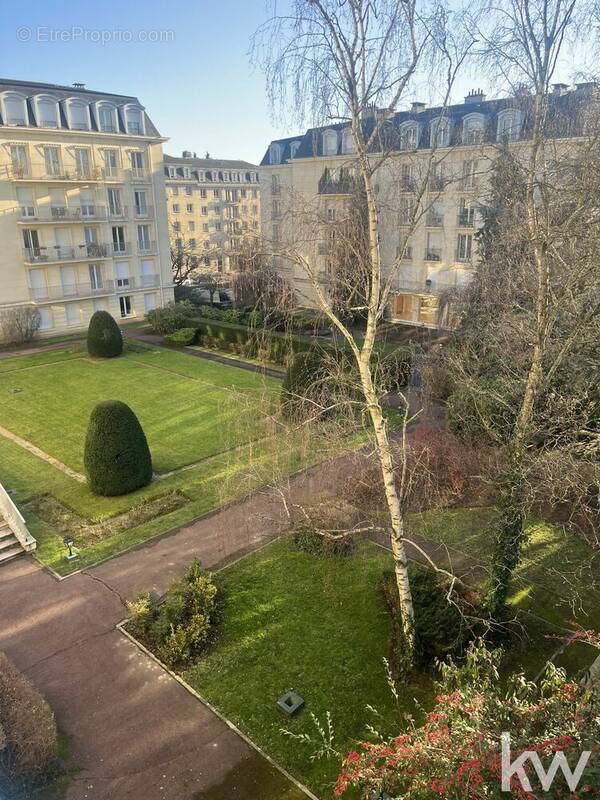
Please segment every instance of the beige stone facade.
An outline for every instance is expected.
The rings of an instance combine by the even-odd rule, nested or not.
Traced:
[[[120,320],[140,318],[149,310],[173,300],[163,168],[162,138],[136,98],[88,91],[82,86],[67,87],[0,80],[0,242],[0,314],[13,307],[33,305],[41,312],[40,335],[53,335],[85,328],[93,311],[104,308]]]
[[[174,248],[183,248],[186,252],[196,256],[200,269],[226,273],[230,270],[229,254],[239,248],[242,239],[246,236],[260,234],[260,187],[256,165],[241,161],[206,158],[197,158],[192,152],[184,151],[182,157],[165,156],[165,176],[167,195],[167,206],[171,243]]]

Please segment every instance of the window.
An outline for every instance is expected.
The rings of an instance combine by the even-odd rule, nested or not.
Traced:
[[[280,195],[280,184],[279,175],[275,174],[271,174],[271,195]]]
[[[222,230],[222,226],[221,222],[215,222],[215,231],[219,232]]]
[[[349,154],[355,152],[354,139],[353,141],[352,131],[350,127],[348,127],[343,129],[342,136],[342,153]]]
[[[272,218],[275,219],[279,218],[281,215],[281,206],[280,201],[276,200],[272,200]]]
[[[124,288],[129,287],[130,283],[129,278],[129,264],[126,262],[117,262],[115,266],[117,280],[116,282],[118,288]]]
[[[280,228],[279,224],[273,224],[272,229],[273,241],[278,242],[280,241]]]
[[[207,191],[205,188],[201,188],[200,191],[200,197],[204,199],[207,197]]]
[[[415,184],[412,167],[410,164],[402,164],[401,167],[400,182],[400,186],[401,190],[406,191],[410,191],[414,190]]]
[[[178,187],[175,186],[174,188],[173,186],[171,190],[172,196],[178,196],[179,194]]]
[[[193,213],[194,207],[192,203],[188,203],[187,205],[186,203],[186,209],[188,213]]]
[[[473,238],[472,234],[459,234],[457,240],[457,261],[470,261],[472,253],[472,242]]]
[[[226,189],[225,192],[225,198],[226,202],[237,202],[237,190],[233,189]]]
[[[68,100],[68,109],[69,127],[73,130],[89,130],[89,119],[88,106],[85,104],[77,100]]]
[[[132,175],[135,177],[143,177],[144,173],[143,154],[138,151],[132,151],[131,154],[131,159]]]
[[[96,212],[93,197],[91,190],[85,188],[81,188],[79,194],[80,213],[82,217],[94,217]]]
[[[126,110],[126,114],[127,132],[131,134],[142,134],[143,132],[142,110],[134,107],[128,107]]]
[[[47,175],[52,176],[60,176],[60,152],[58,147],[54,146],[44,146],[44,152],[45,170]]]
[[[56,128],[59,126],[58,105],[57,101],[51,97],[37,97],[35,100],[36,114],[38,126],[45,128]]]
[[[498,114],[497,127],[497,141],[516,141],[519,139],[521,124],[521,112],[517,109],[505,109]]]
[[[195,231],[195,222],[193,221],[189,221],[188,224],[188,231],[192,232]]]
[[[175,239],[175,244],[176,248],[180,248],[179,249],[183,247],[183,242],[182,238],[179,237]]]
[[[118,152],[113,149],[107,150],[104,151],[105,175],[107,177],[117,177],[118,171]]]
[[[209,224],[207,223],[203,223],[202,228],[202,229],[204,233],[208,233],[209,231]]]
[[[327,220],[330,222],[334,222],[336,218],[336,209],[331,207],[327,209]]]
[[[122,253],[126,252],[125,235],[124,231],[125,231],[124,227],[120,226],[112,226],[112,233],[113,251],[116,253]]]
[[[15,93],[5,94],[2,98],[2,103],[3,117],[5,124],[13,126],[25,126],[27,123],[27,116],[26,99],[21,95]]]
[[[134,191],[134,199],[136,214],[138,216],[148,216],[148,209],[146,191]]]
[[[463,118],[463,133],[462,140],[463,144],[478,144],[484,141],[485,119],[483,115],[478,113],[469,114]]]
[[[102,275],[101,266],[97,264],[91,264],[88,266],[90,285],[90,289],[93,291],[101,290],[103,287],[103,280]]]
[[[218,188],[213,190],[213,197],[217,199],[221,197],[220,188],[219,190]]]
[[[180,207],[178,203],[174,203],[172,206],[172,209],[173,213],[179,213],[180,209]]]
[[[66,311],[66,318],[68,326],[75,326],[81,324],[81,312],[79,307],[77,303],[67,303],[65,307]]]
[[[337,155],[338,143],[338,137],[336,131],[330,130],[325,130],[322,136],[323,150],[323,155],[330,156]]]
[[[300,146],[300,141],[295,141],[290,144],[290,156],[292,159],[296,157],[296,154]]]
[[[99,127],[101,132],[107,132],[111,133],[116,132],[116,109],[109,105],[101,105],[98,112]]]
[[[109,215],[113,217],[119,217],[123,215],[123,207],[121,201],[121,193],[119,189],[108,189],[107,192],[108,199]]]
[[[92,169],[91,171],[90,151],[86,148],[75,148],[74,153],[76,168],[76,174],[78,178],[87,178],[91,177]]]
[[[148,287],[156,285],[159,276],[156,274],[154,260],[141,260],[141,281],[143,287]]]
[[[462,179],[463,189],[468,190],[475,188],[477,184],[477,178],[478,162],[475,160],[468,160],[463,162]]]
[[[144,309],[146,313],[156,308],[157,303],[156,300],[156,293],[150,294],[144,294]]]
[[[40,315],[40,330],[47,330],[53,328],[53,321],[52,312],[50,308],[44,307],[40,307],[38,311]]]
[[[461,227],[472,227],[474,223],[474,214],[475,210],[470,201],[462,197],[459,202],[458,225]]]
[[[150,229],[148,225],[137,225],[138,248],[139,252],[146,252],[150,251],[151,247],[150,236]]]
[[[121,318],[129,317],[132,313],[132,296],[120,296],[119,299],[120,310],[120,314]]]
[[[181,230],[181,224],[179,221],[175,221],[174,223],[173,221],[173,230],[177,232],[180,232]]]
[[[189,239],[189,247],[193,249],[195,249],[197,245],[196,239],[193,237]]]
[[[412,197],[403,197],[400,201],[400,225],[409,225],[413,218],[415,203]]]
[[[400,150],[412,150],[417,148],[418,144],[418,136],[419,128],[417,122],[409,122],[402,125],[400,129]]]
[[[34,229],[30,229],[24,228],[22,234],[23,236],[24,246],[27,252],[27,256],[30,258],[40,258],[41,254],[40,248],[38,231]]]
[[[28,172],[27,151],[25,146],[21,145],[11,145],[10,147],[11,167],[13,175],[20,177],[26,176]]]
[[[17,200],[20,206],[21,217],[25,218],[30,217],[36,217],[33,196],[33,192],[31,189],[17,188]]]
[[[276,143],[272,143],[269,148],[269,164],[274,165],[281,163],[281,148],[280,144]]]
[[[441,148],[449,146],[450,140],[450,119],[443,117],[438,117],[431,121],[430,126],[430,139],[431,147],[437,147]]]
[[[185,191],[186,195],[191,196],[192,196],[193,192],[193,187],[190,185],[186,185],[185,187]]]
[[[202,206],[201,209],[201,214],[205,216],[208,214],[208,207],[206,206]]]
[[[259,198],[258,197],[258,191],[257,189],[253,189],[252,192],[252,197],[255,199]]]

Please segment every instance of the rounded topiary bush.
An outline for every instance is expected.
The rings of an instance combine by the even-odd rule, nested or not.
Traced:
[[[98,404],[91,413],[85,445],[84,462],[90,488],[96,494],[110,496],[126,494],[148,484],[152,478],[152,464],[150,452],[144,432],[136,416],[129,406],[119,401],[105,401]]]
[[[123,339],[121,331],[116,321],[107,311],[99,310],[94,313],[91,318],[89,323],[87,339],[87,345],[88,353],[93,356],[107,358],[115,357],[121,354],[123,350]]]

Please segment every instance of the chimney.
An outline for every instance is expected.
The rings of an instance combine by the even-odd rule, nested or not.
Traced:
[[[568,84],[562,83],[553,83],[552,86],[552,94],[555,96],[562,96],[566,94],[568,90]]]
[[[465,105],[476,104],[484,102],[486,98],[485,93],[480,89],[475,90],[471,90],[464,100]]]
[[[194,150],[193,157],[196,158],[197,158],[197,154]]]
[[[75,82],[71,85],[75,88],[85,88],[85,83],[79,82]]]
[[[192,155],[191,151],[185,150],[182,153],[182,157],[184,158],[188,158],[188,159],[192,157]]]
[[[411,107],[411,111],[416,114],[418,114],[422,112],[426,109],[426,103],[422,102],[413,102]]]
[[[583,82],[576,84],[576,91],[582,93],[587,93],[592,91],[598,87],[598,82]]]

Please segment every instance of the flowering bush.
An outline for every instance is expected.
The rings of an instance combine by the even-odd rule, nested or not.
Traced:
[[[593,751],[581,778],[577,792],[571,794],[560,769],[551,790],[543,793],[546,798],[600,798],[600,709],[594,706],[590,692],[578,684],[569,682],[562,671],[549,664],[539,683],[527,681],[522,673],[513,676],[504,687],[500,682],[498,668],[502,651],[490,651],[479,641],[470,647],[464,666],[440,665],[441,675],[434,707],[419,727],[412,722],[406,733],[378,743],[364,742],[346,757],[335,788],[335,796],[342,796],[351,785],[363,791],[365,797],[377,796],[384,791],[391,797],[406,800],[477,800],[512,797],[535,800],[536,795],[524,789],[517,774],[510,779],[510,792],[502,792],[501,733],[508,732],[511,737],[511,764],[525,751],[537,752],[547,768],[555,752],[563,751],[573,770],[584,750]],[[532,763],[530,759],[523,764],[534,791],[540,786]]]

